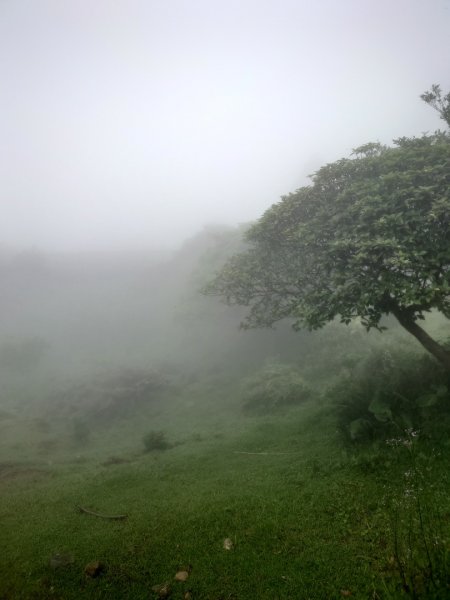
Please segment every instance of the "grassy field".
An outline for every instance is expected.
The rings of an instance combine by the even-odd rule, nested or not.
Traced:
[[[418,597],[442,598],[447,587],[445,562],[450,531],[450,508],[445,493],[449,485],[449,463],[444,446],[439,451],[419,439],[403,439],[390,446],[355,450],[344,447],[331,408],[312,400],[279,415],[243,418],[231,389],[222,388],[215,399],[212,387],[191,384],[181,393],[167,392],[158,402],[120,419],[106,428],[94,428],[88,439],[76,440],[58,423],[47,428],[23,411],[21,416],[3,418],[0,475],[0,599],[164,598],[164,584],[168,583],[171,599],[274,599],[391,598],[404,597],[409,586]],[[142,437],[148,431],[164,431],[171,448],[145,452]],[[79,506],[106,515],[127,514],[127,519],[112,520],[80,512]],[[85,566],[93,561],[101,561],[102,571],[96,578],[85,574]],[[175,574],[182,569],[189,573],[187,581],[175,581]],[[420,496],[422,515],[417,514],[417,500]],[[231,549],[224,548],[224,540],[231,540]]]

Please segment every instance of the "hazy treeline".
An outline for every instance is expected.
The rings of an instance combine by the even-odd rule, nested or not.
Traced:
[[[170,364],[201,371],[255,364],[265,356],[276,356],[298,352],[300,337],[283,326],[280,331],[238,331],[243,309],[227,307],[216,299],[203,297],[199,292],[202,285],[229,255],[241,248],[241,228],[210,227],[184,243],[177,252],[167,253],[45,254],[35,250],[15,253],[3,251],[0,256],[0,276],[3,283],[0,301],[4,317],[0,325],[0,367],[4,378],[19,377],[38,371],[50,371],[53,375],[70,376],[78,373],[117,366],[141,366]]]

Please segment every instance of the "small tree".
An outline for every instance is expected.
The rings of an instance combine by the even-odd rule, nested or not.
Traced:
[[[293,328],[318,329],[338,316],[345,324],[358,316],[368,330],[374,328],[381,330],[380,320],[384,314],[393,314],[405,329],[450,370],[450,353],[426,333],[418,323],[429,310],[436,309],[450,319],[450,134],[438,132],[433,135],[395,140],[393,148],[371,143],[354,150],[353,156],[322,167],[312,178],[312,184],[285,197],[270,208],[246,234],[250,249],[230,259],[204,292],[221,296],[230,304],[241,304],[251,308],[242,327],[267,327],[284,318],[294,318]],[[440,90],[433,86],[435,95]]]

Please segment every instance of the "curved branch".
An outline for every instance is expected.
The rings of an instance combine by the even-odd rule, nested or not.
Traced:
[[[95,516],[100,518],[114,520],[122,520],[128,518],[128,515],[124,514],[112,515],[108,515],[92,511],[81,506],[77,506],[80,512]]]

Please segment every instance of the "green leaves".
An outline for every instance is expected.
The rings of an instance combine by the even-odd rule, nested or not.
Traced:
[[[384,423],[392,420],[393,416],[389,403],[378,396],[376,396],[369,405],[368,409],[375,417],[379,421]]]
[[[421,408],[426,408],[434,406],[441,400],[447,398],[448,390],[446,385],[441,384],[441,385],[435,387],[435,391],[427,393],[420,396],[416,399],[416,405]]]
[[[430,90],[424,93],[420,96],[422,100],[434,108],[439,113],[441,118],[450,126],[450,93],[444,96],[443,96],[441,88],[438,84],[433,84]]]

